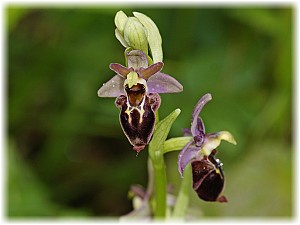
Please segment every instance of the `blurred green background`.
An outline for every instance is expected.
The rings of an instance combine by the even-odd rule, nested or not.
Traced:
[[[213,99],[204,109],[201,114],[208,132],[227,130],[233,134],[238,142],[237,147],[224,142],[220,147],[218,156],[224,164],[223,168],[226,176],[225,194],[229,200],[228,204],[210,203],[199,200],[191,187],[191,213],[198,218],[231,217],[249,218],[254,217],[292,217],[294,213],[294,159],[292,115],[293,82],[293,30],[294,8],[288,5],[266,6],[235,6],[213,7],[197,5],[183,6],[125,5],[92,5],[83,6],[5,5],[6,27],[6,74],[7,112],[6,175],[6,214],[8,218],[80,217],[84,218],[117,217],[127,213],[133,208],[127,194],[131,184],[147,185],[147,150],[142,151],[137,157],[120,128],[117,109],[112,98],[104,99],[97,97],[97,90],[115,74],[108,67],[111,62],[124,63],[124,49],[114,36],[114,14],[121,9],[129,16],[135,10],[151,17],[162,34],[165,66],[163,72],[172,75],[184,85],[184,92],[177,94],[163,94],[159,118],[163,118],[176,108],[183,110],[171,129],[170,137],[182,136],[181,128],[190,126],[191,113],[195,104],[202,95],[208,92],[212,93]],[[173,185],[173,193],[176,194],[180,183],[180,178],[177,168],[177,152],[166,154],[169,183]]]

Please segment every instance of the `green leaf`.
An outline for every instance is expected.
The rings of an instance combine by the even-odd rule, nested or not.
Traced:
[[[151,159],[155,161],[155,157],[156,158],[163,155],[164,143],[167,137],[171,127],[174,122],[180,113],[182,111],[179,109],[177,109],[175,110],[165,118],[159,122],[156,126],[155,132],[154,132],[152,140],[149,144],[149,152]]]

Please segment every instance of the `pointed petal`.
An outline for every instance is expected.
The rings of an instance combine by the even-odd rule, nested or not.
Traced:
[[[146,55],[142,51],[138,50],[133,50],[131,51],[127,51],[126,54],[128,62],[128,68],[132,68],[131,67],[135,70],[137,70],[142,67],[145,68],[149,67],[148,66],[148,61]]]
[[[120,64],[116,63],[111,63],[109,66],[109,68],[118,74],[123,76],[125,78],[128,76],[126,75],[133,71],[133,68],[127,68]]]
[[[158,62],[158,63],[153,64],[147,68],[141,68],[139,72],[142,76],[143,78],[147,80],[149,77],[153,75],[162,70],[164,64],[162,62]]]
[[[198,117],[200,113],[205,104],[212,99],[212,97],[210,93],[208,93],[206,94],[200,98],[200,99],[197,103],[194,109],[192,116],[191,132],[194,137],[197,136],[205,134],[205,128],[202,119]]]
[[[212,98],[211,94],[209,93],[206,94],[200,98],[200,99],[197,103],[194,109],[192,116],[192,120],[194,120],[196,116],[197,119],[198,118],[201,111],[205,104],[211,100]]]
[[[199,147],[197,147],[191,143],[193,143],[193,141],[191,141],[187,143],[180,153],[178,157],[178,168],[179,172],[183,178],[183,173],[186,166],[192,159],[196,157],[198,150],[199,152]]]
[[[124,88],[123,86],[125,79],[119,75],[115,75],[114,77],[107,82],[103,84],[103,85],[97,92],[99,97],[117,97],[122,94],[125,94]]]
[[[166,74],[159,72],[150,77],[147,82],[148,90],[149,93],[175,93],[183,91],[183,86],[174,78]]]

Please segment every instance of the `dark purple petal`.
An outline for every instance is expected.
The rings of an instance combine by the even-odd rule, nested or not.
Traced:
[[[109,82],[104,83],[102,87],[97,92],[99,97],[117,97],[120,95],[125,94],[124,88],[123,86],[125,79],[119,75],[115,75],[115,76],[108,81]]]
[[[185,168],[193,158],[195,158],[199,150],[199,147],[196,147],[193,143],[193,141],[191,141],[187,143],[180,153],[178,157],[178,168],[179,172],[183,177],[183,173]]]
[[[174,78],[166,74],[159,72],[150,77],[147,81],[148,91],[150,93],[175,93],[180,92],[183,90],[183,86]]]
[[[153,64],[147,68],[140,68],[139,72],[142,76],[143,78],[147,80],[149,77],[161,71],[163,67],[164,64],[162,62],[158,62],[154,64]]]
[[[131,51],[127,51],[126,54],[128,62],[128,68],[133,68],[137,71],[138,69],[142,67],[143,68],[147,68],[148,66],[148,61],[147,57],[144,52],[143,52],[139,50],[133,50]]]
[[[111,63],[109,67],[112,70],[118,74],[124,76],[122,77],[126,78],[128,74],[132,71],[133,71],[133,68],[127,68],[120,64],[116,63]]]

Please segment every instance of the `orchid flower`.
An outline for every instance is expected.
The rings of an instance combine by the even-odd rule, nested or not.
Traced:
[[[178,159],[178,167],[179,173],[183,176],[184,168],[191,162],[193,177],[193,188],[201,199],[208,201],[214,201],[225,202],[227,201],[226,197],[220,195],[223,189],[224,183],[224,175],[222,169],[222,164],[219,159],[214,158],[217,152],[216,148],[220,145],[221,140],[225,140],[233,144],[237,144],[233,136],[227,131],[222,131],[214,133],[205,133],[205,127],[203,122],[199,115],[205,104],[213,98],[209,93],[200,98],[193,111],[192,118],[191,129],[184,129],[184,136],[191,136],[194,138],[189,142],[187,143],[180,153]]]
[[[133,145],[133,149],[138,152],[145,148],[151,139],[156,121],[155,114],[156,110],[159,108],[161,100],[160,99],[159,93],[173,93],[180,92],[184,89],[177,80],[170,76],[161,72],[164,64],[160,61],[149,66],[147,57],[144,52],[137,50],[132,50],[130,51],[125,51],[127,59],[128,67],[115,63],[110,64],[110,69],[114,71],[116,75],[102,86],[98,91],[98,97],[117,97],[115,104],[120,110],[120,122],[123,130],[130,143]]]

